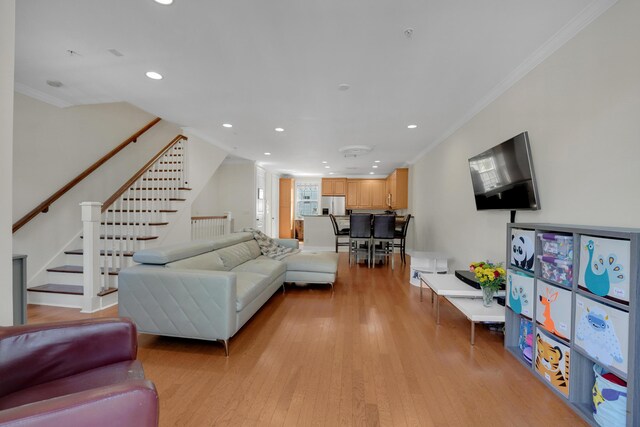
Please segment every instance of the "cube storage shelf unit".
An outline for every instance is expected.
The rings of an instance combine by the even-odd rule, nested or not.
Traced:
[[[509,223],[507,227],[507,306],[505,320],[505,348],[591,425],[598,426],[592,411],[593,389],[595,380],[594,365],[597,364],[627,382],[626,426],[640,426],[640,376],[636,372],[636,367],[640,366],[640,315],[638,305],[640,301],[640,269],[640,229],[614,228],[532,223]],[[544,357],[537,368],[536,360],[539,349]],[[523,355],[523,349],[528,346],[529,361]]]

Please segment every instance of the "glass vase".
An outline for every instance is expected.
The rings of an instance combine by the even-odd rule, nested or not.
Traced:
[[[495,292],[492,288],[488,286],[484,286],[483,288],[482,286],[482,292],[483,306],[488,307],[492,306],[494,301],[493,297],[494,297]]]

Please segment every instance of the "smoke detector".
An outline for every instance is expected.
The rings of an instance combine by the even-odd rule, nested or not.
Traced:
[[[370,153],[373,148],[365,145],[350,145],[348,146],[343,146],[337,150],[345,157],[356,157],[364,155]]]

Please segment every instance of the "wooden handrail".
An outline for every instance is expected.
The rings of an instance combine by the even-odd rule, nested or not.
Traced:
[[[218,219],[227,219],[227,216],[225,215],[223,216],[193,216],[192,215],[191,220],[199,220]]]
[[[99,167],[110,159],[132,142],[136,142],[138,138],[162,119],[158,117],[151,121],[93,164],[44,201],[37,206],[15,223],[13,225],[13,234],[17,231],[40,213],[46,213],[52,204]]]
[[[102,204],[102,212],[104,212],[132,185],[161,157],[176,144],[179,140],[189,140],[185,135],[178,135],[160,151],[150,160],[135,174],[124,184],[110,197]]]

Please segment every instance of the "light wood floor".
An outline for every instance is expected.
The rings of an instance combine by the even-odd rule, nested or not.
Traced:
[[[409,268],[397,263],[395,272],[385,267],[370,269],[360,265],[349,269],[345,254],[341,254],[338,279],[334,293],[326,286],[306,288],[288,287],[285,296],[279,291],[230,341],[230,358],[225,358],[221,345],[201,341],[141,335],[139,353],[147,376],[156,384],[160,398],[160,419],[163,426],[245,425],[250,426],[277,425],[302,426],[310,425],[465,426],[579,426],[586,424],[503,348],[500,334],[478,327],[475,347],[469,344],[469,322],[448,303],[441,304],[441,325],[437,326],[429,297],[420,303],[418,288],[408,285]],[[29,323],[88,317],[75,310],[38,306],[29,306]],[[95,315],[99,317],[118,315],[115,307]]]

